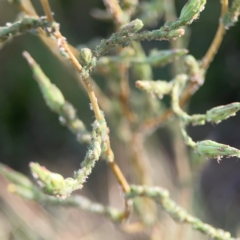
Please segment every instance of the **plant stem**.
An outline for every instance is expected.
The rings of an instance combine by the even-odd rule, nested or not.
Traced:
[[[111,161],[110,163],[109,161],[109,165],[112,171],[117,179],[119,183],[122,187],[124,192],[126,193],[129,192],[130,188],[130,187],[124,176],[121,171],[119,167],[116,163],[115,161]]]
[[[108,11],[112,16],[116,26],[118,27],[122,25],[125,21],[124,16],[124,14],[117,0],[103,0],[103,2]]]
[[[55,30],[55,25],[51,23],[48,22],[46,18],[26,17],[19,21],[9,24],[6,25],[8,26],[0,27],[0,42],[3,42],[7,40],[12,36],[13,36],[28,32],[29,31],[38,29],[39,27],[48,28],[52,32],[56,31]]]
[[[69,59],[76,69],[80,72],[82,71],[82,67],[81,65],[75,57],[71,51],[65,39],[62,35],[60,31],[56,31],[55,36],[56,38],[60,43],[65,50],[68,55],[69,55]],[[42,5],[45,13],[49,22],[53,22],[54,20],[48,0],[41,0]]]
[[[177,15],[176,11],[175,2],[174,0],[164,0],[165,13],[165,17],[166,21],[174,21],[176,18],[177,20]],[[176,49],[183,48],[184,44],[183,38],[179,38],[175,39],[170,39],[170,43],[171,49]],[[172,73],[179,73],[181,70],[182,66],[181,61],[177,61],[176,63],[174,60],[172,68]]]
[[[191,225],[194,229],[208,236],[212,239],[221,240],[234,240],[234,238],[232,238],[230,233],[225,231],[221,229],[217,229],[208,224],[207,224],[203,222],[199,219],[189,214],[186,210],[181,207],[170,198],[169,193],[168,191],[162,188],[158,187],[135,186],[131,186],[131,191],[125,196],[129,199],[134,198],[139,196],[143,197],[147,197],[150,198],[159,204],[160,204],[164,211],[168,213],[173,219],[181,223],[187,223]]]
[[[65,199],[61,199],[51,196],[45,194],[30,181],[30,179],[24,175],[13,170],[1,163],[0,164],[0,174],[7,178],[11,182],[8,186],[8,190],[13,193],[18,195],[25,199],[34,201],[38,202],[42,204],[47,204],[55,206],[73,207],[81,209],[85,211],[90,212],[101,215],[103,215],[109,219],[114,222],[121,222],[124,218],[125,212],[123,212],[111,207],[101,205],[101,204],[93,202],[87,198],[83,196],[77,195],[79,196],[71,196]]]
[[[207,69],[209,66],[218,50],[223,39],[223,37],[225,33],[225,27],[223,24],[222,19],[226,13],[228,9],[228,0],[221,0],[222,7],[221,10],[221,14],[218,27],[217,32],[213,40],[213,41],[204,57],[203,56],[202,62],[201,64],[202,68]]]
[[[222,6],[220,20],[219,26],[217,32],[211,45],[208,51],[204,57],[203,58],[202,62],[201,67],[207,70],[216,53],[218,50],[223,38],[225,31],[225,29],[221,19],[226,13],[228,9],[228,0],[222,0]],[[151,132],[156,128],[166,121],[173,115],[173,111],[170,109],[163,114],[153,119],[148,119],[140,128],[142,132],[143,129],[145,133],[147,133]],[[186,103],[196,90],[198,87],[195,82],[191,82],[187,88],[182,95],[180,101],[180,106],[182,106]]]
[[[120,75],[120,91],[119,100],[120,100],[123,112],[123,113],[128,121],[130,122],[128,123],[133,123],[136,119],[134,112],[133,112],[129,103],[131,89],[130,91],[129,80],[128,72],[129,68],[126,63],[120,63],[118,67]]]
[[[50,6],[48,0],[41,0],[41,3],[44,9],[45,15],[46,13],[47,19],[50,21],[48,22],[53,22],[54,20],[53,15],[52,15]]]
[[[123,191],[127,191],[130,189],[128,184],[124,176],[114,160],[114,156],[111,147],[109,137],[107,137],[106,144],[108,148],[106,152],[106,154],[108,157],[107,161],[110,165],[114,165],[116,167],[114,168],[110,167],[112,168],[114,174],[118,181],[121,185],[123,189],[126,189]],[[96,119],[100,122],[103,120],[103,117],[100,110],[91,82],[86,79],[82,79],[88,93]],[[55,36],[56,36],[57,40],[61,42],[63,48],[65,49],[67,54],[69,55],[69,59],[73,65],[78,71],[80,74],[82,71],[82,66],[71,51],[66,41],[58,30]],[[41,2],[46,15],[47,16],[49,21],[55,20],[50,15],[52,16],[51,9],[48,0],[42,0]],[[117,172],[116,170],[117,167]]]

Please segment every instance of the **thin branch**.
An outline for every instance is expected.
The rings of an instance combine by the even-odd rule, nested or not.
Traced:
[[[50,82],[50,81],[41,69],[30,55],[30,54],[24,51],[24,56],[27,60],[34,73],[34,75],[39,85],[45,100],[50,109],[57,113],[61,116],[62,122],[69,127],[71,131],[73,131],[79,139],[88,143],[90,142],[89,134],[86,129],[84,125],[77,117],[74,109],[70,103],[66,102],[62,94],[58,88]],[[68,194],[72,191],[81,187],[87,177],[91,172],[92,167],[95,165],[95,161],[99,158],[101,152],[100,148],[102,139],[106,139],[107,149],[105,156],[112,170],[118,181],[122,187],[125,193],[129,191],[129,186],[121,171],[118,166],[114,161],[114,156],[111,148],[109,139],[107,135],[106,129],[96,130],[101,126],[106,128],[106,124],[103,118],[99,124],[95,123],[94,126],[94,130],[92,134],[92,143],[89,149],[85,159],[81,164],[82,168],[87,168],[83,171],[81,170],[77,171],[76,182],[75,180],[71,182],[70,190],[63,190],[63,192],[68,192]],[[60,195],[65,195],[63,194],[57,193]],[[100,134],[100,138],[98,137]]]
[[[82,67],[81,65],[75,57],[71,51],[65,39],[62,35],[60,31],[58,31],[54,34],[60,45],[64,48],[66,52],[69,56],[69,59],[76,69],[80,72],[82,71]],[[48,0],[41,0],[42,5],[46,15],[49,21],[49,22],[53,22],[54,20]],[[87,87],[87,88],[89,92],[89,87]],[[99,115],[100,117],[100,112]]]
[[[24,175],[13,170],[1,163],[0,164],[0,174],[7,178],[11,183],[8,187],[9,191],[20,196],[25,199],[34,201],[38,202],[42,204],[46,204],[56,206],[72,207],[81,209],[81,210],[97,214],[102,215],[106,217],[111,221],[116,222],[121,222],[125,217],[125,212],[123,212],[111,207],[101,205],[101,204],[93,202],[87,198],[82,196],[71,196],[65,199],[61,199],[51,196],[45,194],[37,187]]]
[[[165,16],[165,20],[168,21],[174,21],[177,17],[176,9],[175,5],[175,1],[173,0],[164,0]],[[183,38],[178,38],[176,39],[171,39],[170,42],[171,49],[177,49],[185,47]],[[178,73],[181,71],[182,65],[180,61],[174,61],[173,64],[172,69],[172,73]]]
[[[129,54],[127,51],[123,51],[118,54],[119,55],[113,56],[105,56],[100,58],[97,63],[97,66],[105,66],[111,63],[123,63],[134,64],[138,64],[142,66],[148,64],[148,65],[153,67],[157,67],[161,66],[162,67],[170,63],[172,63],[188,53],[188,49],[183,49],[175,48],[177,49],[165,50],[161,50],[159,51],[155,49],[150,51],[150,54],[147,56],[137,56],[136,53],[133,57],[131,50],[129,50]]]
[[[103,93],[96,83],[94,83],[94,86],[96,94],[99,100],[102,100],[98,102],[104,110],[105,112],[110,111],[111,107],[110,101],[107,96]],[[17,4],[19,10],[26,14],[26,15],[34,17],[39,18],[39,17],[36,12],[36,11],[30,1],[29,0],[27,1],[23,1],[25,2],[19,1]],[[41,39],[52,52],[59,58],[59,55],[56,55],[56,52],[53,50],[57,49],[55,47],[57,44],[57,42],[55,40],[48,37],[45,32],[42,28],[38,28],[39,34],[39,36]],[[69,48],[76,58],[77,57],[79,56],[79,51],[74,47],[69,44],[68,43]],[[82,86],[84,87],[83,80],[82,82],[80,78],[78,73],[76,76],[76,78],[81,85]],[[92,82],[95,80],[91,79],[89,80]],[[59,46],[56,47],[59,48]]]
[[[118,28],[123,24],[126,22],[126,17],[119,4],[117,0],[103,0],[103,2],[106,7],[108,11],[112,16],[116,26]]]
[[[124,35],[120,33],[112,34],[112,35],[109,39],[101,41],[94,51],[94,55],[98,58],[102,55],[106,53],[111,49],[119,45],[123,47],[127,46],[131,41],[157,40],[161,41],[162,40],[169,40],[173,38],[181,37],[185,33],[184,29],[180,28],[179,29],[167,30],[163,27],[162,29],[150,31],[145,31],[140,33],[130,34],[124,34]]]
[[[228,8],[228,0],[221,0],[222,7],[221,10],[221,15],[220,17],[218,29],[213,41],[204,57],[203,56],[202,62],[201,64],[202,68],[207,69],[214,58],[222,42],[225,32],[225,27],[223,23],[223,18],[227,12]]]
[[[55,206],[74,207],[78,208],[85,211],[105,216],[106,217],[111,221],[115,222],[119,222],[123,219],[125,218],[125,212],[123,212],[114,208],[106,206],[104,206],[101,204],[93,202],[87,198],[82,196],[72,196],[64,200],[61,200],[57,198],[45,195],[44,194],[44,199],[41,199],[41,203],[53,205]]]
[[[13,23],[6,23],[8,24],[4,27],[0,27],[0,42],[3,42],[7,40],[11,37],[14,36],[28,32],[32,30],[35,30],[39,28],[48,29],[48,32],[52,31],[51,32],[53,33],[56,29],[56,25],[52,23],[49,22],[46,18],[42,17],[43,18],[30,17],[26,17],[21,20]]]
[[[62,124],[68,127],[71,132],[75,135],[80,143],[85,143],[89,144],[91,140],[91,135],[86,128],[84,124],[78,117],[74,108],[71,103],[67,102],[64,98],[61,92],[56,86],[52,84],[50,80],[45,74],[40,67],[31,56],[28,52],[24,52],[23,55],[27,61],[33,72],[35,80],[36,80],[40,88],[46,103],[52,111],[56,112],[59,116],[59,119]]]
[[[202,68],[207,70],[217,51],[218,50],[223,38],[225,32],[225,28],[223,24],[222,19],[225,15],[227,13],[228,7],[228,0],[221,0],[222,5],[221,12],[220,20],[218,29],[213,41],[207,53],[206,54],[203,58],[201,65]],[[152,132],[152,131],[166,121],[172,116],[173,112],[170,108],[163,114],[153,119],[150,119],[146,120],[140,128],[142,132],[142,129],[146,133]],[[193,94],[198,88],[200,83],[196,82],[191,82],[185,91],[182,95],[180,101],[180,106],[182,107],[190,98]]]
[[[136,116],[134,112],[132,110],[129,102],[131,91],[129,84],[129,77],[128,70],[129,72],[129,67],[126,63],[122,62],[124,63],[119,63],[118,70],[119,68],[120,80],[120,93],[119,98],[122,108],[124,116],[125,116],[129,123],[131,123],[135,122],[136,118]]]
[[[165,211],[175,220],[181,223],[185,223],[190,224],[193,228],[194,229],[208,236],[213,239],[220,240],[233,240],[236,238],[232,238],[230,233],[225,231],[221,229],[217,229],[208,224],[207,224],[203,222],[199,219],[187,213],[187,211],[178,205],[170,198],[169,193],[168,191],[162,188],[158,187],[131,186],[131,191],[125,196],[129,199],[134,198],[139,196],[151,198],[153,200],[157,203],[160,204],[164,211]]]
[[[119,183],[122,187],[124,192],[126,193],[129,192],[130,188],[130,187],[128,183],[122,173],[119,167],[116,163],[115,161],[111,161],[110,160],[109,165],[112,171],[117,179]]]
[[[46,15],[49,22],[54,22],[54,20],[53,15],[52,15],[50,6],[48,0],[41,0],[41,3],[44,9],[44,11]]]
[[[126,118],[128,122],[128,132],[130,129],[130,124],[135,121],[135,115],[131,108],[129,103],[130,95],[129,77],[128,73],[129,69],[129,65],[124,62],[118,64],[118,69],[120,81],[120,87],[119,100],[122,108],[123,114]],[[130,31],[129,32],[133,31],[134,32],[139,30],[142,26],[141,21],[134,20],[133,23],[129,23],[129,18],[122,10],[117,0],[103,0],[108,10],[112,14],[115,24],[115,28],[117,32],[121,27],[123,28],[119,31],[124,33],[125,29]],[[122,186],[125,193],[129,192],[130,188],[128,183],[122,174],[117,164],[113,161],[108,163],[112,171],[117,177],[118,182]],[[125,200],[125,216],[127,219],[130,214],[132,207],[132,200]],[[123,52],[123,49],[119,48],[117,50],[118,54],[122,54],[120,53]],[[124,23],[128,23],[129,24],[122,27]]]
[[[94,113],[98,122],[102,122],[104,120],[103,115],[100,110],[91,82],[84,77],[84,75],[83,74],[82,79],[82,80],[85,86],[89,96]],[[69,59],[73,65],[78,71],[81,74],[83,69],[82,66],[75,57],[68,46],[67,42],[66,41],[61,34],[59,30],[56,34],[56,37],[66,51],[66,52],[69,56]],[[109,135],[105,136],[105,140],[107,147],[108,147],[106,152],[105,155],[107,158],[106,160],[111,164],[111,162],[114,162],[114,155],[110,144]],[[119,183],[124,183],[127,185],[122,185],[123,190],[124,189],[129,189],[128,183],[127,182],[124,176],[120,170],[119,168],[119,171],[114,172],[115,177],[119,180],[120,179]],[[52,15],[48,0],[42,2],[44,10],[47,11],[44,13],[48,16]]]

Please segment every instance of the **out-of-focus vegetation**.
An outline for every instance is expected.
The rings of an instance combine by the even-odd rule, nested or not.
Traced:
[[[207,160],[185,145],[177,122],[182,122],[181,129],[186,143],[202,154],[205,150],[202,145],[196,148],[195,142],[207,139],[240,148],[239,139],[240,128],[239,114],[218,124],[207,113],[204,121],[211,122],[201,126],[186,125],[199,120],[190,120],[178,107],[178,97],[175,105],[171,106],[171,92],[183,94],[175,78],[176,74],[187,73],[191,81],[199,88],[183,109],[190,115],[198,113],[203,114],[214,107],[240,101],[240,39],[239,22],[227,30],[220,47],[209,67],[200,62],[194,62],[196,69],[186,61],[186,54],[192,55],[197,59],[202,60],[211,44],[220,23],[219,19],[227,1],[207,1],[204,11],[189,25],[187,6],[184,14],[180,12],[187,1],[158,0],[146,1],[128,0],[114,1],[110,0],[74,1],[59,1],[51,0],[50,4],[56,21],[60,24],[60,32],[74,48],[73,52],[78,58],[82,48],[95,49],[94,54],[98,57],[97,64],[90,73],[95,83],[93,88],[96,93],[100,107],[104,111],[107,124],[110,130],[109,136],[115,160],[129,184],[156,186],[164,187],[170,192],[171,198],[190,213],[217,228],[221,228],[239,237],[240,190],[239,163],[237,158],[223,158],[219,165],[215,158]],[[75,69],[68,61],[66,52],[60,41],[56,39],[52,41],[33,30],[29,33],[20,35],[0,44],[0,162],[30,177],[29,162],[36,162],[66,177],[71,177],[85,157],[86,151],[92,151],[87,146],[78,142],[90,142],[88,137],[84,140],[74,126],[69,127],[69,121],[59,124],[59,114],[66,119],[69,112],[64,108],[65,112],[53,109],[58,115],[47,108],[38,87],[26,62],[22,56],[22,51],[28,51],[34,58],[48,78],[59,88],[64,96],[77,110],[78,116],[90,132],[95,118],[89,106],[90,101]],[[0,239],[174,239],[208,239],[205,235],[198,233],[186,225],[178,224],[156,206],[154,202],[146,198],[134,200],[133,208],[130,201],[125,201],[123,188],[130,198],[135,194],[158,197],[163,209],[177,218],[184,215],[175,215],[171,213],[173,208],[164,206],[164,197],[153,189],[149,192],[133,188],[129,194],[128,185],[120,187],[115,177],[108,152],[105,144],[101,156],[108,161],[99,160],[82,188],[66,200],[65,208],[62,200],[44,195],[38,188],[26,179],[19,183],[21,175],[9,185],[4,177],[0,177]],[[174,21],[179,17],[186,21],[166,25],[164,31],[169,32],[168,28],[178,31],[175,40],[165,34],[169,41],[156,41],[156,37],[150,41],[136,42],[126,41],[100,56],[99,52],[105,45],[95,48],[101,40],[115,38],[110,34],[121,31],[121,26],[137,18],[143,21],[144,29],[150,32],[160,29],[167,21]],[[27,14],[35,14],[28,0],[10,1],[0,0],[0,26],[20,20]],[[168,80],[146,89],[140,80],[160,80]],[[45,15],[41,2],[36,0],[31,2],[39,16]],[[161,119],[167,109],[173,107],[176,117]],[[87,70],[91,67],[82,54],[78,60]],[[126,28],[127,33],[133,31],[132,35],[140,39],[136,29],[130,26]],[[222,158],[218,153],[210,154],[208,149],[207,157]],[[209,227],[193,225],[204,233]],[[38,180],[46,183],[45,174],[42,179],[37,168]],[[240,156],[235,152],[230,152],[226,148],[227,153],[222,155]],[[0,174],[8,171],[0,165]],[[131,210],[130,219],[126,220],[128,213],[128,206]],[[227,235],[218,238],[213,234],[216,239],[228,239]],[[159,95],[170,95],[158,100]],[[182,27],[186,33],[180,38],[176,38],[183,33]],[[204,1],[191,1],[204,5]],[[106,209],[97,202],[112,208]],[[195,140],[189,143],[189,135]],[[30,199],[24,201],[18,195]],[[51,185],[47,192],[53,193]],[[159,54],[159,50],[169,50]],[[150,95],[138,89],[146,90]],[[121,16],[122,9],[125,15]],[[15,195],[9,192],[20,193]],[[171,49],[183,49],[178,51]],[[165,92],[161,92],[164,86]],[[117,219],[118,223],[112,223]],[[63,124],[68,126],[70,131]]]

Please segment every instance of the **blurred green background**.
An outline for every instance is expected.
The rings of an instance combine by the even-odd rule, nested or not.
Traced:
[[[85,93],[79,86],[71,70],[54,57],[37,36],[27,34],[15,38],[0,49],[0,161],[21,172],[29,174],[28,162],[35,161],[50,167],[52,171],[60,172],[65,176],[71,176],[74,169],[78,169],[80,161],[84,158],[86,147],[80,146],[73,135],[64,127],[59,124],[57,115],[49,111],[44,102],[37,85],[33,79],[31,71],[22,56],[24,50],[29,51],[42,68],[48,77],[61,89],[65,96],[76,108],[80,117],[89,128],[94,119],[93,114],[89,107],[89,101]],[[236,233],[240,214],[240,162],[233,158],[221,161],[220,165],[211,160],[205,163],[195,184],[198,193],[202,193],[204,208],[208,215],[208,221],[218,227],[225,228]],[[230,103],[240,101],[240,24],[238,23],[228,31],[218,52],[208,71],[205,84],[193,97],[189,105],[189,113],[202,113],[212,107]],[[60,23],[62,34],[67,37],[68,42],[75,46],[86,43],[94,38],[106,38],[114,31],[113,24],[106,22],[102,22],[93,18],[90,13],[94,8],[105,9],[101,0],[57,0],[51,0],[50,2],[55,14],[56,21]],[[190,27],[190,33],[189,52],[197,58],[201,59],[211,43],[217,28],[220,11],[219,1],[208,1],[206,8],[201,15]],[[240,113],[236,116],[216,126],[210,124],[200,127],[190,127],[189,132],[195,141],[208,138],[240,148]],[[108,184],[108,170],[106,164],[97,164],[96,168],[86,184],[95,199],[108,203],[108,189],[103,187]],[[19,11],[5,0],[0,0],[0,26],[4,26],[8,22],[14,22]],[[168,48],[168,42],[142,42],[146,52],[153,48],[164,49]],[[156,69],[154,79],[170,79],[169,67]],[[126,168],[124,161],[121,157],[121,150],[116,139],[113,139],[113,147],[116,152],[116,157],[119,164]],[[39,15],[44,15],[39,1],[33,1]],[[178,14],[186,1],[176,0]],[[103,79],[95,77],[98,84],[104,88],[105,84]],[[156,27],[160,26],[164,23],[160,21]],[[161,138],[161,128],[157,135]],[[167,151],[171,151],[171,147],[167,147]]]

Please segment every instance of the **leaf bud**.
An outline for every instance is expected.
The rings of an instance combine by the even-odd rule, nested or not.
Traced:
[[[159,80],[160,81],[136,81],[136,87],[144,91],[155,95],[161,99],[163,96],[164,95],[169,94],[172,90],[173,85],[172,82],[168,82]]]
[[[121,28],[119,33],[121,34],[119,35],[126,35],[130,33],[135,33],[139,31],[143,26],[143,22],[139,19],[136,19],[134,20],[129,23],[125,25]]]
[[[233,103],[221,106],[216,107],[211,109],[206,112],[206,119],[208,122],[212,122],[219,123],[224,120],[232,116],[235,116],[237,111],[239,111],[240,109],[240,103],[238,102],[234,102],[236,103]]]
[[[197,142],[195,150],[200,154],[203,155],[208,158],[217,158],[218,162],[224,156],[230,157],[234,157],[234,156],[239,158],[240,156],[240,150],[237,149],[224,144],[219,143],[209,140],[205,140],[203,141]]]
[[[53,84],[51,84],[50,87],[40,86],[46,103],[51,110],[58,113],[60,112],[63,105],[64,105],[65,101],[64,97],[61,91]]]
[[[176,38],[181,37],[185,34],[185,30],[182,28],[178,29],[172,30],[168,32],[166,37],[169,38],[174,38],[172,39]]]
[[[65,181],[62,175],[61,175],[57,173],[50,172],[49,170],[42,166],[41,166],[37,163],[30,162],[30,167],[32,174],[35,179],[37,179],[38,183],[43,189],[47,194],[62,198],[65,198],[67,195],[67,189]]]
[[[206,0],[189,0],[185,5],[182,10],[179,19],[182,21],[187,22],[185,23],[189,24],[198,17],[201,11],[203,11],[204,8],[206,3]]]
[[[80,60],[82,64],[87,66],[90,65],[90,64],[92,60],[92,51],[88,48],[82,48],[80,51]]]

